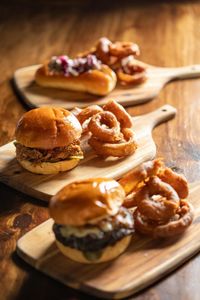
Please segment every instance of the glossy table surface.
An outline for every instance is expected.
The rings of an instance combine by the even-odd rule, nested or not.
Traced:
[[[0,145],[5,144],[13,139],[16,122],[27,109],[13,92],[11,79],[14,71],[18,68],[29,65],[40,63],[51,56],[60,53],[66,53],[70,55],[88,48],[101,36],[107,36],[114,40],[132,40],[139,44],[142,52],[141,59],[149,64],[169,67],[200,63],[200,3],[193,1],[119,1],[114,4],[108,1],[79,1],[20,1],[2,1],[0,5],[0,68],[1,72],[0,81]],[[0,185],[0,300],[20,299],[65,299],[76,300],[93,298],[68,288],[33,269],[26,264],[15,254],[16,240],[25,233],[48,218],[47,205],[1,184]],[[137,115],[148,112],[167,103],[173,105],[179,110],[175,119],[156,128],[154,132],[154,137],[158,151],[158,156],[164,157],[167,164],[184,173],[191,183],[200,179],[200,79],[173,82],[166,86],[156,99],[146,104],[127,108],[132,115]],[[199,281],[200,271],[200,254],[196,256],[162,280],[131,298],[139,300],[154,299],[173,300],[178,299],[199,299],[200,289]]]

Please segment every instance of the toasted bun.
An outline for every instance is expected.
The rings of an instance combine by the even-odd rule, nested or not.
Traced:
[[[124,191],[122,187],[119,183],[114,180],[105,178],[95,178],[91,179],[79,181],[69,184],[63,188],[54,196],[52,198],[50,202],[50,214],[57,224],[80,226],[89,223],[94,223],[101,219],[106,217],[110,215],[115,215],[118,211],[124,200],[125,195]]]
[[[18,142],[27,147],[35,148],[48,149],[52,149],[56,147],[63,147],[68,145],[80,138],[82,131],[81,125],[77,119],[73,114],[66,110],[61,108],[51,107],[43,107],[39,108],[33,109],[24,114],[18,122],[15,134],[17,142]]]
[[[41,66],[36,72],[35,77],[36,82],[40,85],[45,87],[49,87],[58,88],[76,91],[85,92],[97,95],[105,95],[112,91],[116,85],[117,80],[116,75],[108,66],[104,65],[103,64],[101,70],[92,70],[88,72],[83,73],[78,76],[71,76],[67,77],[61,74],[49,74],[46,65]]]
[[[21,165],[24,168],[29,171],[33,173],[40,174],[56,174],[60,172],[67,171],[77,166],[79,159],[62,160],[62,161],[52,163],[50,162],[34,163],[27,160],[19,160],[18,158],[18,161]]]
[[[89,264],[100,263],[112,260],[124,252],[128,246],[131,240],[131,236],[126,236],[117,242],[115,245],[106,247],[102,251],[102,255],[96,260],[89,260],[84,256],[83,252],[76,249],[65,246],[57,240],[56,239],[56,243],[61,252],[66,256],[71,259],[77,262]]]

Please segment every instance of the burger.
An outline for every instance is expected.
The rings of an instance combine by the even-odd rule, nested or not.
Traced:
[[[82,263],[99,263],[108,261],[113,259],[120,255],[128,246],[131,240],[131,235],[134,231],[134,226],[132,214],[127,209],[122,206],[125,196],[125,192],[120,184],[114,180],[105,178],[95,178],[71,183],[63,188],[55,195],[51,199],[49,207],[50,215],[54,220],[53,230],[54,232],[57,246],[64,255],[73,260]]]
[[[75,116],[65,109],[54,107],[40,107],[42,108],[33,109],[25,113],[18,122],[15,133],[16,139],[15,143],[16,151],[16,157],[19,163],[26,169],[31,172],[41,174],[54,174],[62,171],[66,171],[74,168],[83,157],[83,153],[80,146],[80,139],[82,131],[81,125]]]

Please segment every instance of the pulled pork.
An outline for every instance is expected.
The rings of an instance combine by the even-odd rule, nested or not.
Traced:
[[[71,144],[67,146],[63,147],[59,147],[51,149],[43,149],[26,147],[21,144],[17,142],[15,142],[16,151],[16,155],[18,159],[23,160],[27,160],[33,162],[39,163],[40,162],[56,162],[64,160],[69,159],[73,156],[83,156],[83,153],[80,147],[80,141],[76,141]]]

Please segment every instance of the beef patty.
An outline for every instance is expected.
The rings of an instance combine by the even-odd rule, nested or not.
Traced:
[[[132,214],[125,208],[121,208],[118,214],[114,216],[108,218],[95,225],[87,225],[82,228],[88,230],[92,229],[97,228],[98,234],[93,233],[93,232],[81,237],[76,235],[72,234],[68,236],[63,236],[62,232],[62,228],[67,226],[56,224],[56,222],[53,226],[53,230],[55,234],[57,240],[66,246],[77,249],[84,252],[93,251],[98,251],[108,246],[114,245],[117,241],[128,235],[132,234],[134,231],[134,224]],[[105,225],[105,221],[111,224],[110,229],[104,229]]]

